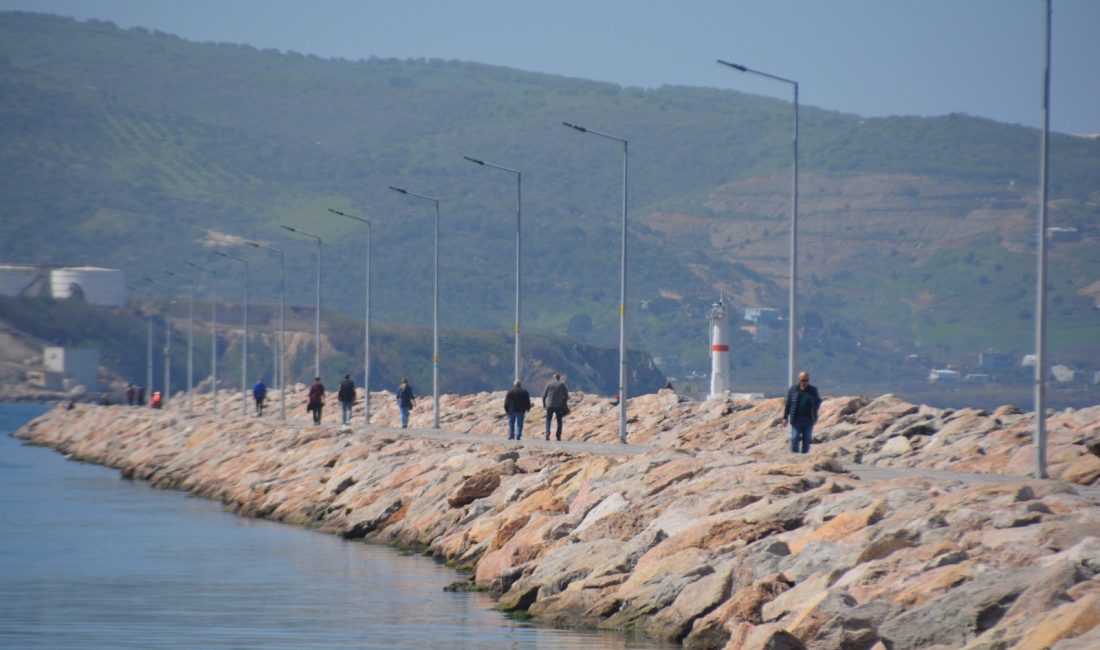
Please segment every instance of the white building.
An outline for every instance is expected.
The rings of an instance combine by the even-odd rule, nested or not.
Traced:
[[[929,374],[929,382],[953,383],[957,383],[959,379],[959,372],[951,369],[932,369]]]
[[[78,385],[84,386],[86,390],[93,391],[98,390],[99,352],[97,348],[81,348],[45,347],[43,353],[43,361],[47,373],[55,373],[63,377],[63,387],[68,389]]]
[[[53,269],[50,273],[51,296],[58,299],[81,298],[89,304],[114,307],[124,306],[126,296],[125,289],[125,274],[122,270],[86,266]]]
[[[9,296],[18,296],[32,284],[38,277],[40,272],[38,268],[32,266],[14,265],[6,265],[0,265],[0,295]]]

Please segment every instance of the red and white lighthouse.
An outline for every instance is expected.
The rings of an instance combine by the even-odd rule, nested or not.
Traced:
[[[729,389],[729,341],[727,315],[722,298],[713,304],[708,315],[709,321],[709,339],[711,347],[711,355],[712,365],[709,397],[723,396]]]

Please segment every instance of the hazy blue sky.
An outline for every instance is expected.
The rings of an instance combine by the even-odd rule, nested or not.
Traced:
[[[713,60],[723,58],[799,81],[802,103],[864,115],[969,113],[1007,122],[1038,126],[1040,119],[1043,0],[515,0],[0,0],[0,8],[33,10],[158,29],[193,40],[242,43],[352,59],[372,56],[457,59],[647,87],[669,84],[718,87],[788,97],[789,87],[717,67]],[[1100,133],[1100,0],[1054,0],[1052,128],[1070,133]]]

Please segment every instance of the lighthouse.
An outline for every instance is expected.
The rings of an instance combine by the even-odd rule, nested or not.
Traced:
[[[729,342],[727,316],[722,298],[713,304],[708,314],[709,324],[709,338],[711,349],[711,359],[712,363],[710,389],[709,398],[725,395],[729,388]]]

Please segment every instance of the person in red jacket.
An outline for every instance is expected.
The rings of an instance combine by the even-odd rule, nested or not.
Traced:
[[[321,420],[325,390],[320,377],[316,377],[309,389],[307,410],[311,411],[313,415],[313,423],[320,424]]]

